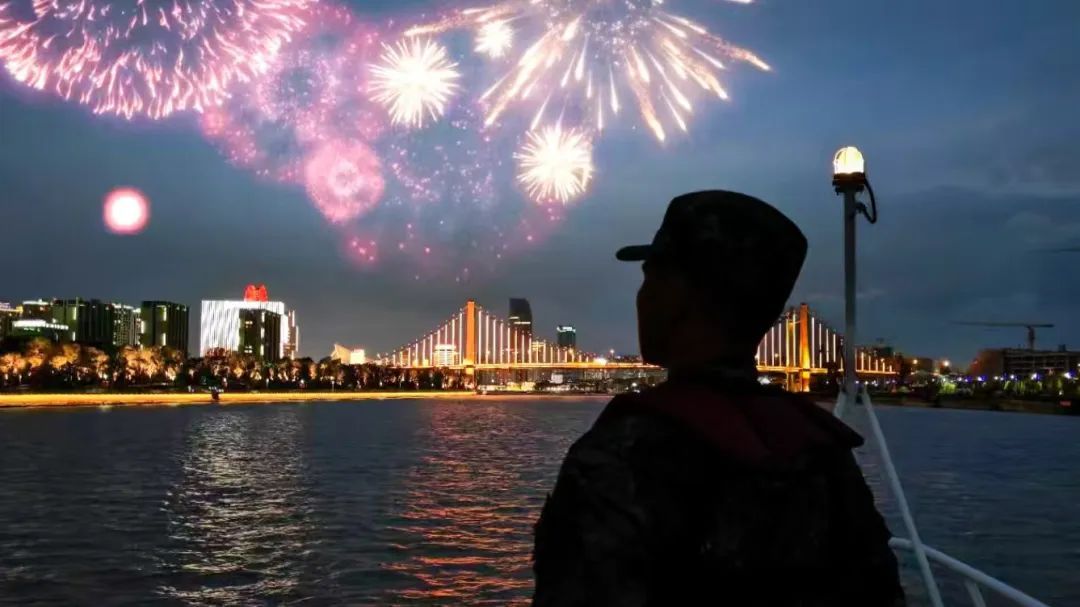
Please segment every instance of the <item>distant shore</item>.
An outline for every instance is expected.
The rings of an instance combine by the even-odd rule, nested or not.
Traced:
[[[107,406],[172,405],[216,405],[325,401],[369,401],[415,399],[462,400],[491,400],[512,396],[515,400],[552,399],[573,399],[611,398],[605,395],[576,394],[572,395],[536,394],[513,394],[491,393],[483,395],[471,391],[406,391],[396,392],[306,391],[284,392],[221,392],[219,401],[214,402],[209,393],[50,393],[0,394],[0,408]]]
[[[1080,413],[1080,411],[1073,411],[1073,404],[1063,405],[1067,400],[1054,401],[1038,400],[1025,400],[1008,398],[986,399],[971,399],[943,397],[938,403],[916,398],[883,395],[873,397],[874,404],[904,407],[972,410],[1063,415]]]

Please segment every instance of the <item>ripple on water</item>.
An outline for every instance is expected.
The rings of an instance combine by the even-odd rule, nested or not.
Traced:
[[[145,603],[232,604],[305,602],[339,604],[526,605],[531,591],[531,530],[566,448],[599,414],[598,402],[402,402],[130,409],[0,413],[0,602],[42,601],[63,604]],[[1079,503],[1080,419],[973,412],[882,409],[882,421],[925,540],[1055,604],[1080,604],[1080,521],[1066,505]],[[893,530],[903,533],[873,450],[866,448],[860,457]],[[948,581],[946,593],[959,593],[959,587]]]

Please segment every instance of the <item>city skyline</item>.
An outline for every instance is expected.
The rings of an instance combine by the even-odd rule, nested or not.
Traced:
[[[636,352],[634,295],[641,271],[611,258],[617,246],[649,240],[670,197],[689,190],[718,187],[748,191],[774,204],[802,226],[810,242],[810,255],[791,303],[806,301],[832,320],[842,318],[839,202],[829,188],[829,161],[836,148],[852,143],[864,148],[881,208],[881,223],[860,232],[860,334],[868,344],[880,337],[904,350],[969,362],[981,346],[1022,345],[1024,334],[951,325],[954,320],[1048,322],[1057,326],[1038,335],[1041,348],[1080,340],[1080,321],[1071,310],[1080,292],[1073,279],[1076,256],[1049,251],[1076,246],[1080,239],[1080,188],[1074,169],[1080,159],[1080,127],[1072,117],[1080,95],[1075,75],[1079,44],[1072,32],[1080,7],[1067,3],[999,7],[992,11],[971,0],[942,4],[925,0],[889,7],[834,0],[815,3],[760,3],[721,12],[713,2],[679,3],[696,17],[761,53],[774,70],[768,74],[731,72],[732,100],[697,115],[694,132],[659,146],[646,133],[616,128],[599,144],[596,171],[603,176],[549,237],[487,267],[479,262],[467,277],[399,263],[360,268],[343,255],[337,235],[296,189],[265,183],[223,161],[215,148],[191,130],[191,115],[151,124],[94,118],[79,107],[30,93],[5,77],[0,80],[0,199],[10,251],[36,251],[6,276],[3,296],[88,293],[109,301],[140,301],[146,295],[189,304],[227,293],[257,277],[306,318],[304,354],[321,355],[333,342],[363,344],[370,352],[392,347],[468,296],[494,303],[514,294],[529,296],[544,334],[565,321],[588,330],[590,347]],[[150,199],[151,219],[142,234],[118,237],[102,226],[102,202],[108,191],[135,186]],[[838,22],[873,35],[872,43],[856,44],[837,33]],[[399,6],[353,3],[356,9],[385,17]],[[431,3],[409,1],[408,8],[427,8]],[[447,238],[469,244],[448,227]]]

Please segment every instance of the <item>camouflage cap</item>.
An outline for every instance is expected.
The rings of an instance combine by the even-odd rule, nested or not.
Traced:
[[[651,244],[624,247],[616,253],[617,259],[624,261],[653,261],[672,266],[696,279],[707,281],[722,280],[726,282],[744,277],[753,281],[753,286],[764,291],[782,292],[784,301],[789,296],[806,256],[807,240],[797,225],[777,209],[761,200],[741,193],[716,190],[684,194],[673,199]]]

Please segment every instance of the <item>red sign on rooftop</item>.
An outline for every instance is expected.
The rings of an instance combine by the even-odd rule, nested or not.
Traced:
[[[265,284],[256,285],[254,284],[250,284],[245,287],[244,298],[245,301],[259,301],[264,302],[269,301],[267,289]]]

